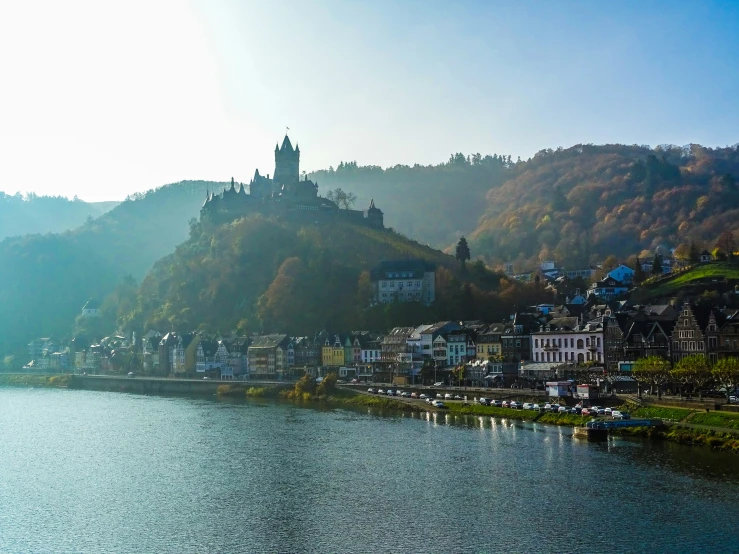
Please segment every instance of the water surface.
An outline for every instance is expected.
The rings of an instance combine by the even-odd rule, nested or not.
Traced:
[[[107,553],[182,552],[657,552],[735,551],[739,549],[739,457],[671,444],[617,439],[603,445],[572,440],[570,429],[488,418],[421,415],[381,415],[365,410],[319,410],[265,402],[227,403],[198,399],[156,397],[82,391],[0,388],[0,552],[84,552]]]

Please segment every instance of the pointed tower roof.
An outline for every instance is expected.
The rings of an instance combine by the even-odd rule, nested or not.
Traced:
[[[231,190],[234,191],[235,191],[235,186],[234,177],[232,177],[231,180]]]
[[[282,147],[281,145],[281,150],[288,150],[293,151],[293,148],[289,139],[288,135],[286,134],[283,140]]]
[[[372,197],[371,199],[369,208],[371,209],[375,209],[374,199]]]
[[[245,194],[245,191],[243,183],[240,183],[240,185],[238,193],[241,194]]]

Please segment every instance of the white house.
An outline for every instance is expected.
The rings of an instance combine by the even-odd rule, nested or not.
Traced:
[[[587,292],[588,296],[593,295],[604,301],[609,301],[614,299],[628,291],[628,286],[612,277],[607,276],[603,279],[593,283]]]
[[[379,267],[371,271],[371,280],[373,296],[373,303],[406,302],[416,301],[429,305],[435,301],[435,267],[421,260],[383,261]]]
[[[629,267],[623,264],[622,264],[608,272],[607,276],[612,278],[620,282],[628,285],[632,283],[635,271]]]
[[[100,307],[98,301],[94,299],[89,299],[82,309],[82,317],[94,317],[99,315],[99,309]]]
[[[532,362],[581,363],[591,362],[604,363],[604,342],[602,325],[588,323],[582,329],[568,330],[554,330],[535,332],[531,334]]]

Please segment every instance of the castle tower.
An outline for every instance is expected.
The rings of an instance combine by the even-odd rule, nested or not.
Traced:
[[[300,152],[298,147],[293,148],[287,135],[286,134],[281,147],[275,147],[275,170],[273,180],[276,186],[274,187],[279,191],[283,184],[286,190],[291,190],[299,181],[299,164]]]
[[[371,199],[370,205],[367,211],[367,223],[371,226],[380,229],[384,229],[384,214],[380,209],[375,206],[374,199]]]

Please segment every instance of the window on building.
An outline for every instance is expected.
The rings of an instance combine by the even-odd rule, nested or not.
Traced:
[[[535,361],[539,362],[539,352],[535,352]]]
[[[381,286],[382,288],[386,288],[387,287],[387,283],[386,281],[382,281]]]
[[[516,347],[519,348],[521,347],[521,342],[520,340],[516,340]]]
[[[584,345],[584,344],[582,339],[578,339],[577,342],[577,348],[579,349],[583,349]]]
[[[539,339],[537,338],[535,338],[535,347],[538,348],[539,346]]]

